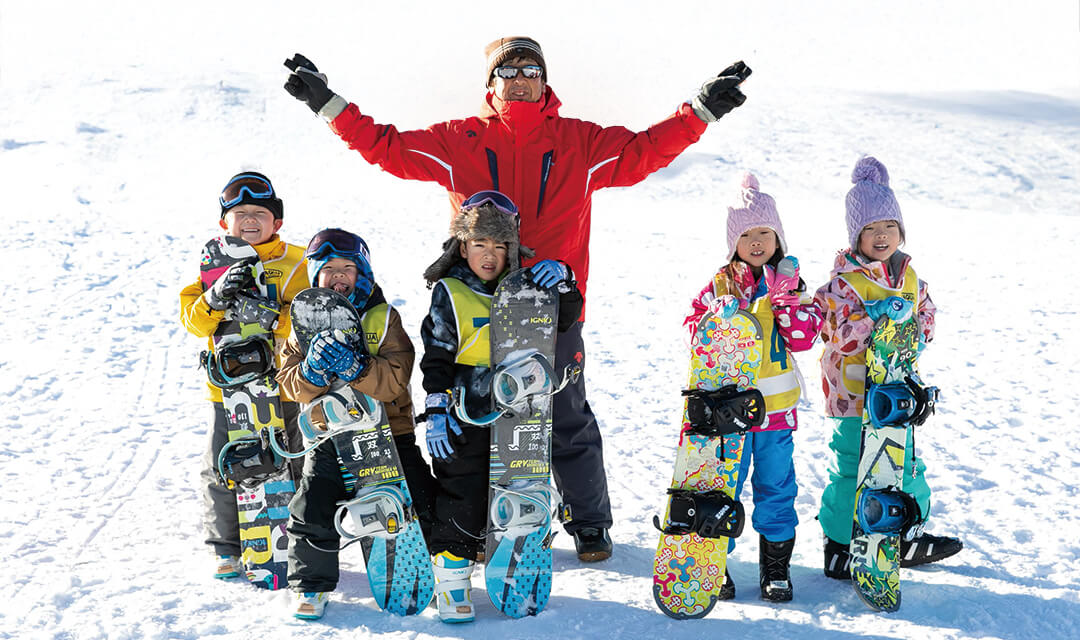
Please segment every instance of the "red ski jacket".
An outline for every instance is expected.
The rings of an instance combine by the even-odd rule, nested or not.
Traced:
[[[463,199],[480,190],[495,189],[509,195],[519,207],[521,216],[521,243],[537,251],[532,263],[546,258],[561,259],[570,265],[584,294],[588,275],[592,193],[599,188],[632,185],[673,161],[684,150],[699,139],[707,126],[685,102],[675,114],[637,134],[621,126],[603,127],[593,123],[559,116],[560,101],[549,86],[539,102],[500,102],[489,92],[479,116],[434,124],[423,130],[399,131],[393,126],[377,124],[351,103],[329,126],[369,162],[400,178],[437,182],[448,190],[454,215]]]

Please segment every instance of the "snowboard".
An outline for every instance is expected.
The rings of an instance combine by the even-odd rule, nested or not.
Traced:
[[[202,284],[206,290],[235,263],[248,262],[252,271],[252,289],[238,292],[213,336],[214,352],[204,352],[202,361],[213,385],[221,387],[224,408],[229,428],[227,442],[218,458],[218,466],[224,480],[236,493],[240,531],[241,557],[248,580],[259,587],[273,590],[286,586],[288,505],[294,495],[295,487],[285,460],[270,453],[269,440],[272,426],[284,438],[285,431],[275,371],[272,328],[276,325],[276,310],[260,305],[259,298],[277,298],[268,286],[262,264],[254,248],[244,240],[230,236],[219,236],[208,241],[203,248],[200,270]]]
[[[709,392],[719,390],[746,397],[755,396],[753,411],[758,425],[764,420],[764,399],[754,389],[763,354],[762,328],[752,314],[739,310],[729,320],[707,313],[699,322],[690,360],[688,383],[673,477],[663,522],[658,519],[653,523],[662,531],[654,560],[653,599],[664,614],[676,619],[702,618],[709,613],[718,599],[724,580],[729,537],[702,537],[698,532],[676,533],[664,532],[680,528],[673,518],[673,508],[679,500],[695,499],[708,492],[720,492],[731,502],[736,488],[744,438],[741,433],[714,436],[698,434],[692,426],[695,411],[694,390]],[[737,527],[731,537],[738,535],[742,527],[742,509],[735,503],[728,512],[716,512],[716,518],[737,517]],[[716,504],[725,502],[724,497],[714,493]]]
[[[550,463],[552,408],[551,396],[557,383],[553,369],[558,316],[558,294],[555,290],[543,289],[531,282],[527,270],[521,269],[508,274],[498,285],[492,299],[489,336],[493,369],[492,393],[496,408],[502,412],[490,427],[489,516],[485,547],[486,556],[485,583],[490,600],[499,611],[513,618],[535,615],[544,609],[549,599],[552,583],[551,521],[554,491],[550,483]]]
[[[300,418],[301,430],[309,437],[315,433],[311,420],[311,408],[318,406],[323,413],[330,439],[334,445],[350,499],[339,504],[334,523],[343,538],[360,540],[371,590],[380,608],[398,615],[413,615],[423,610],[433,598],[435,581],[429,553],[416,515],[384,408],[381,403],[352,389],[349,385],[335,378],[327,394],[306,406]],[[309,288],[296,295],[291,304],[292,329],[305,355],[314,336],[322,330],[340,330],[355,345],[366,345],[360,318],[354,306],[341,294],[326,288]],[[397,508],[383,508],[392,503]]]
[[[888,612],[896,611],[900,606],[900,533],[873,533],[864,530],[860,523],[860,499],[866,490],[899,490],[902,486],[905,458],[913,453],[905,449],[912,424],[875,425],[870,414],[870,402],[864,402],[862,437],[857,475],[855,510],[850,547],[852,583],[861,600],[873,609]],[[900,324],[883,315],[876,321],[866,353],[866,387],[868,397],[876,385],[904,382],[905,377],[915,375],[919,341],[918,325],[914,316]]]

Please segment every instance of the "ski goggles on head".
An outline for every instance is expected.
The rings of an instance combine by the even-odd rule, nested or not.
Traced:
[[[348,257],[361,256],[366,263],[370,261],[369,251],[367,245],[359,236],[341,229],[332,228],[320,231],[312,237],[305,252],[305,257],[312,259],[323,259],[333,255]]]
[[[460,210],[465,213],[485,204],[490,203],[501,212],[508,215],[514,216],[518,216],[518,209],[515,203],[507,196],[499,191],[491,190],[487,190],[478,192],[468,197],[462,204]]]
[[[219,202],[225,210],[241,203],[245,199],[245,192],[249,198],[258,199],[271,199],[275,197],[272,185],[265,179],[259,176],[251,174],[242,174],[232,179],[225,187],[219,197]]]
[[[543,71],[541,67],[537,65],[527,65],[522,67],[506,66],[502,66],[496,67],[493,71],[494,75],[505,80],[510,80],[516,78],[519,73],[528,79],[534,79],[540,77]]]

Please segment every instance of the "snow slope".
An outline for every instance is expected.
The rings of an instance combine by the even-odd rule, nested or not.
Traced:
[[[323,638],[743,637],[1010,638],[1073,637],[1080,614],[1080,452],[1068,440],[1080,426],[1073,254],[1080,238],[1080,46],[1075,4],[1046,2],[1019,14],[1010,3],[845,3],[812,9],[786,2],[718,6],[701,16],[697,5],[661,15],[646,3],[578,6],[576,2],[482,12],[477,7],[349,4],[301,12],[282,2],[246,9],[193,2],[181,8],[122,2],[99,6],[0,1],[0,160],[4,311],[0,316],[0,487],[0,558],[10,577],[0,588],[0,637],[123,638],[277,637],[286,633]],[[370,167],[281,89],[284,57],[303,50],[329,74],[332,86],[381,120],[411,127],[472,112],[481,97],[479,50],[493,36],[526,32],[540,39],[567,115],[642,128],[673,110],[706,76],[741,56],[755,68],[746,106],[723,119],[671,166],[634,188],[603,191],[594,198],[588,377],[591,403],[602,424],[615,519],[615,557],[592,567],[577,563],[568,535],[555,537],[555,588],[549,608],[534,620],[503,620],[478,588],[478,622],[466,628],[446,627],[430,611],[406,621],[377,611],[356,548],[343,553],[342,581],[323,622],[304,624],[285,616],[287,595],[209,579],[202,542],[197,476],[208,415],[195,355],[203,346],[177,323],[177,293],[195,277],[200,246],[217,231],[216,194],[225,178],[246,167],[268,172],[286,201],[285,239],[302,245],[318,227],[343,226],[362,233],[372,246],[374,269],[415,341],[429,298],[420,276],[445,234],[447,203],[439,187],[399,181]],[[757,600],[757,537],[748,530],[731,562],[740,597],[697,622],[675,622],[658,613],[651,600],[652,515],[660,510],[670,474],[686,362],[678,329],[685,307],[723,259],[724,215],[742,170],[753,170],[780,207],[790,246],[811,286],[821,285],[844,238],[843,199],[853,161],[868,152],[886,162],[903,209],[914,263],[940,308],[937,338],[922,360],[926,378],[944,390],[939,412],[918,439],[935,495],[931,531],[962,537],[964,552],[926,570],[905,572],[904,608],[889,616],[869,612],[846,585],[823,578],[816,508],[826,477],[827,437],[815,351],[798,357],[809,386],[796,435],[800,522],[793,568],[795,602],[777,607]]]

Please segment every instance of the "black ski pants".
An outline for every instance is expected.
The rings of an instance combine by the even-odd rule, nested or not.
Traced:
[[[304,458],[303,473],[295,496],[290,504],[290,517],[287,529],[289,537],[288,560],[288,583],[293,590],[304,592],[326,592],[335,590],[339,579],[339,549],[340,539],[333,521],[339,502],[350,497],[343,478],[336,449],[332,441],[326,441]],[[431,527],[431,503],[434,490],[434,479],[418,447],[413,432],[393,437],[422,530],[427,538]]]
[[[433,459],[432,466],[437,482],[434,506],[435,521],[429,541],[429,550],[433,555],[446,551],[470,560],[475,560],[478,552],[484,548],[487,519],[490,448],[490,429],[460,423],[462,428],[465,440],[453,442],[455,456],[447,461]]]
[[[206,543],[214,548],[216,554],[241,556],[239,520],[235,492],[226,486],[219,473],[218,466],[218,455],[228,440],[229,428],[223,404],[219,402],[211,402],[211,424],[203,457],[200,478],[204,507],[204,526],[206,533]],[[302,439],[297,426],[300,405],[294,402],[282,402],[281,404],[289,450],[294,451],[301,449]],[[299,479],[303,462],[298,459],[289,462],[294,481]]]
[[[585,527],[610,528],[613,523],[603,458],[602,439],[598,424],[586,398],[585,375],[585,352],[582,334],[583,324],[578,320],[567,331],[558,334],[556,341],[555,371],[561,375],[567,365],[573,363],[581,366],[582,372],[576,383],[571,384],[553,397],[552,456],[552,469],[556,485],[561,493],[564,505],[570,508],[571,521],[564,524],[566,531],[571,534]]]

